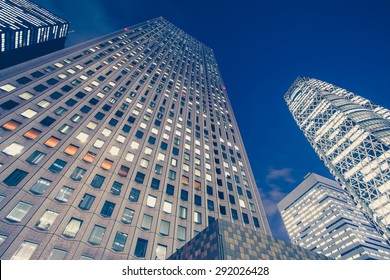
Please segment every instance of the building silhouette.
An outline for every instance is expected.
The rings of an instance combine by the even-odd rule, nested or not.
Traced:
[[[284,96],[291,113],[302,132],[331,173],[343,187],[347,190],[354,200],[370,220],[388,240],[390,236],[390,201],[389,197],[390,187],[390,174],[389,170],[390,156],[389,146],[390,142],[390,111],[360,96],[333,85],[316,79],[298,77]]]
[[[233,112],[212,50],[164,19],[158,18],[65,49],[2,71],[0,86],[0,134],[0,210],[0,259],[165,259],[216,219],[220,218],[264,234],[271,234],[251,169]]]
[[[22,62],[33,59],[64,48],[66,37],[68,33],[69,25],[67,21],[55,15],[47,10],[32,2],[27,0],[4,0],[0,2],[0,70]]]
[[[291,192],[282,200],[277,204],[291,241],[293,244],[335,259],[390,259],[390,247],[383,238],[376,230],[374,226],[368,221],[360,209],[357,208],[349,194],[335,181],[316,174],[310,174]]]

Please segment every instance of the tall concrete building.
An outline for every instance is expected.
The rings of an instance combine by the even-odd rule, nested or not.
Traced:
[[[286,93],[285,98],[291,113],[299,127],[320,158],[325,164],[336,179],[350,194],[358,205],[386,238],[390,239],[390,136],[390,111],[346,90],[325,82],[310,78],[298,78]]]
[[[68,31],[69,25],[67,21],[57,16],[36,4],[27,0],[0,0],[0,69],[2,69],[64,48],[66,38]]]
[[[277,205],[292,243],[317,253],[322,254],[328,257],[338,259],[390,259],[390,246],[375,229],[365,217],[363,213],[358,209],[349,195],[336,181],[312,173]]]
[[[1,132],[0,147],[0,191],[1,199],[0,233],[1,237],[0,258],[6,259],[165,259],[201,231],[216,218],[221,218],[262,233],[271,234],[256,185],[233,112],[212,50],[164,19],[158,18],[57,52],[3,71],[0,83]]]

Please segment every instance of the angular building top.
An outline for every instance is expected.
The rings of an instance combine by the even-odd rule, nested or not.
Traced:
[[[76,259],[84,258],[107,259],[160,259],[170,255],[202,230],[215,219],[220,217],[260,232],[270,234],[268,224],[237,124],[212,51],[166,20],[159,18],[97,38],[4,70],[0,82],[0,131],[0,190],[1,200],[0,234],[4,239],[0,249],[1,259],[51,259],[55,258]]]
[[[365,217],[361,210],[356,207],[349,195],[337,182],[316,174],[311,174],[282,200],[277,204],[292,243],[307,249],[335,259],[390,259],[390,247]]]
[[[57,16],[36,4],[27,0],[0,0],[0,52],[2,60],[0,68],[4,68],[38,56],[60,49],[64,44],[68,31],[69,25],[67,21]],[[27,57],[25,59],[13,57],[17,56]],[[31,52],[37,53],[34,57],[32,56]],[[39,44],[40,50],[34,46]],[[15,51],[22,48],[25,51]]]
[[[333,85],[316,79],[299,77],[284,96],[290,111],[299,127],[320,158],[339,182],[345,187],[364,212],[383,234],[390,238],[390,111],[360,96]]]

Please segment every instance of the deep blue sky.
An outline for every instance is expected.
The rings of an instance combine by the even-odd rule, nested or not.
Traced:
[[[71,22],[72,31],[67,42],[68,46],[157,17],[162,16],[214,50],[245,145],[258,186],[260,189],[274,236],[286,239],[286,235],[275,204],[299,184],[308,172],[313,172],[332,178],[307,142],[290,115],[283,99],[283,95],[298,75],[317,78],[345,88],[386,107],[390,107],[389,91],[390,79],[390,1],[380,0],[277,1],[219,0],[71,0],[64,1],[48,0],[32,0]]]

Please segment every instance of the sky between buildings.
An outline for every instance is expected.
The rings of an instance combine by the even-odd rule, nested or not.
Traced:
[[[67,47],[159,16],[163,17],[213,49],[228,92],[253,171],[275,237],[288,239],[276,207],[277,203],[301,182],[306,174],[312,172],[331,178],[329,173],[297,127],[282,97],[297,76],[313,77],[339,86],[371,100],[385,107],[390,108],[389,90],[390,72],[390,1],[378,0],[334,0],[320,1],[296,0],[292,1],[284,0],[263,1],[259,0],[111,0],[70,0],[64,1],[32,0],[70,22],[71,33],[68,38]]]

